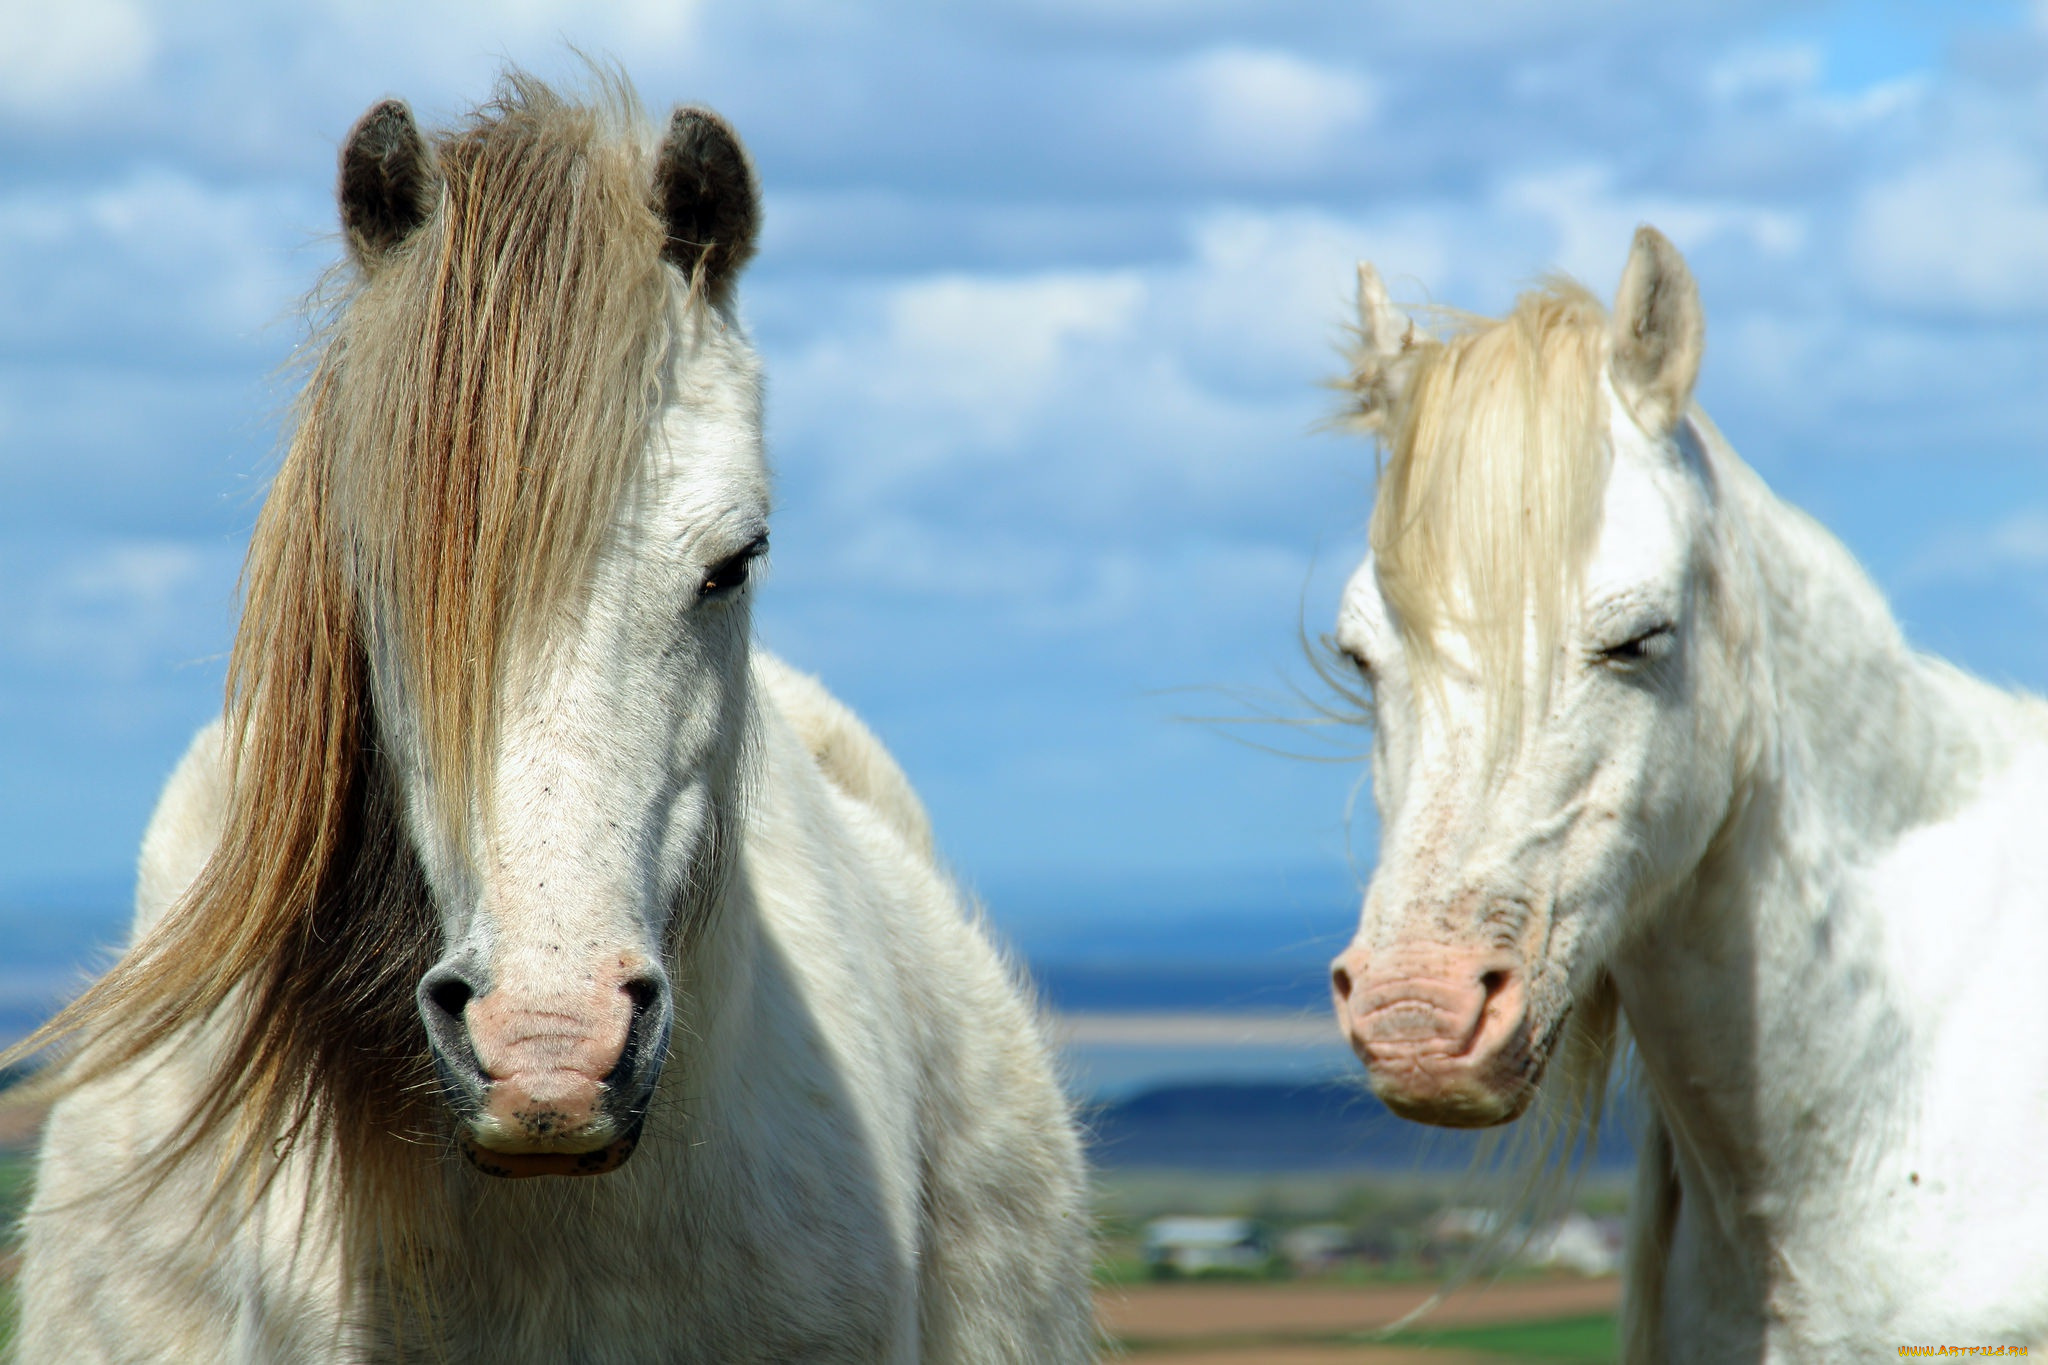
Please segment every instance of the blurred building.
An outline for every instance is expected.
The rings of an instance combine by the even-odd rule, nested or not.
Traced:
[[[1146,1226],[1143,1247],[1143,1260],[1155,1275],[1218,1273],[1257,1273],[1267,1268],[1273,1252],[1264,1226],[1250,1218],[1177,1216],[1155,1219]]]
[[[1279,1252],[1288,1265],[1298,1273],[1309,1274],[1325,1273],[1349,1261],[1359,1258],[1360,1248],[1352,1229],[1337,1223],[1319,1223],[1292,1228],[1279,1237]]]
[[[1574,1271],[1587,1275],[1617,1274],[1620,1270],[1625,1238],[1624,1220],[1616,1218],[1596,1219],[1580,1212],[1573,1212],[1531,1237],[1520,1258],[1526,1263]]]

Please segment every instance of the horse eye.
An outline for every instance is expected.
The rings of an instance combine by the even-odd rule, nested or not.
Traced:
[[[757,538],[741,550],[710,566],[697,592],[700,600],[730,594],[748,581],[751,563],[764,552],[767,546],[766,535]]]
[[[1660,623],[1620,643],[1599,650],[1599,662],[1624,668],[1646,664],[1664,658],[1670,653],[1675,641],[1675,626],[1669,623]]]

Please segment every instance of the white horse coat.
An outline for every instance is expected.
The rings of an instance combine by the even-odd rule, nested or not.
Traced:
[[[1877,590],[1833,537],[1773,496],[1689,402],[1704,335],[1694,285],[1675,249],[1647,228],[1638,234],[1612,322],[1569,287],[1525,298],[1512,318],[1446,343],[1420,337],[1361,268],[1360,417],[1390,444],[1369,557],[1346,590],[1336,639],[1372,688],[1382,849],[1355,941],[1333,967],[1339,1017],[1380,1095],[1411,1118],[1470,1126],[1513,1120],[1554,1059],[1571,1106],[1606,1078],[1617,1005],[1637,1054],[1650,1124],[1640,1163],[1627,1274],[1626,1353],[1631,1361],[1864,1361],[1913,1345],[2023,1345],[2048,1336],[2048,1005],[2048,707],[1992,688],[1908,648]]]

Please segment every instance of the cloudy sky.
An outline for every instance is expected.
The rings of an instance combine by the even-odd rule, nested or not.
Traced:
[[[298,298],[337,252],[330,195],[336,139],[369,102],[399,94],[429,120],[458,116],[509,59],[559,77],[576,69],[569,45],[620,60],[652,107],[706,101],[728,114],[754,150],[767,192],[765,239],[742,303],[766,358],[779,505],[761,636],[851,699],[895,748],[926,795],[953,861],[1006,912],[1053,915],[1097,898],[1153,907],[1258,898],[1272,885],[1342,885],[1353,766],[1285,760],[1195,719],[1285,700],[1360,543],[1374,463],[1369,447],[1321,429],[1353,261],[1375,259],[1401,296],[1493,311],[1553,265],[1610,292],[1635,224],[1656,222],[1689,254],[1709,312],[1703,403],[1773,485],[1838,530],[1893,594],[1916,639],[1998,678],[2048,688],[2048,3],[1843,4],[1474,0],[1456,5],[1272,0],[874,0],[599,0],[218,2],[0,0],[0,890],[120,881],[161,777],[217,701],[240,555],[271,458]]]

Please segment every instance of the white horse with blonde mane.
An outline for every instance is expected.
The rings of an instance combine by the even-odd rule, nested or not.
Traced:
[[[1836,539],[1767,491],[1691,401],[1705,334],[1695,283],[1675,248],[1649,227],[1638,231],[1612,316],[1567,282],[1523,296],[1509,317],[1428,336],[1390,303],[1375,271],[1361,266],[1355,417],[1386,449],[1366,559],[1345,589],[1335,641],[1369,686],[1382,847],[1355,940],[1332,967],[1337,1012],[1377,1094],[1400,1115],[1445,1126],[1501,1125],[1524,1113],[1551,1064],[1553,1102],[1583,1110],[1604,1085],[1621,1021],[1634,1045],[1647,1117],[1627,1264],[1624,1353],[1630,1362],[1866,1361],[1907,1346],[2028,1344],[2048,1333],[2048,827],[2048,710],[1908,648],[1878,592]]]
[[[18,1350],[21,1361],[1076,1362],[1092,1355],[1088,1235],[1077,1141],[1031,1007],[936,862],[923,809],[879,742],[816,683],[750,648],[749,577],[768,527],[756,360],[735,319],[732,287],[754,243],[758,192],[741,146],[713,114],[681,109],[658,136],[622,87],[584,108],[516,74],[499,100],[429,141],[398,102],[373,107],[342,148],[339,201],[355,272],[316,356],[292,444],[255,530],[225,720],[203,731],[171,780],[144,842],[134,945],[31,1046],[69,1038],[24,1231]]]

